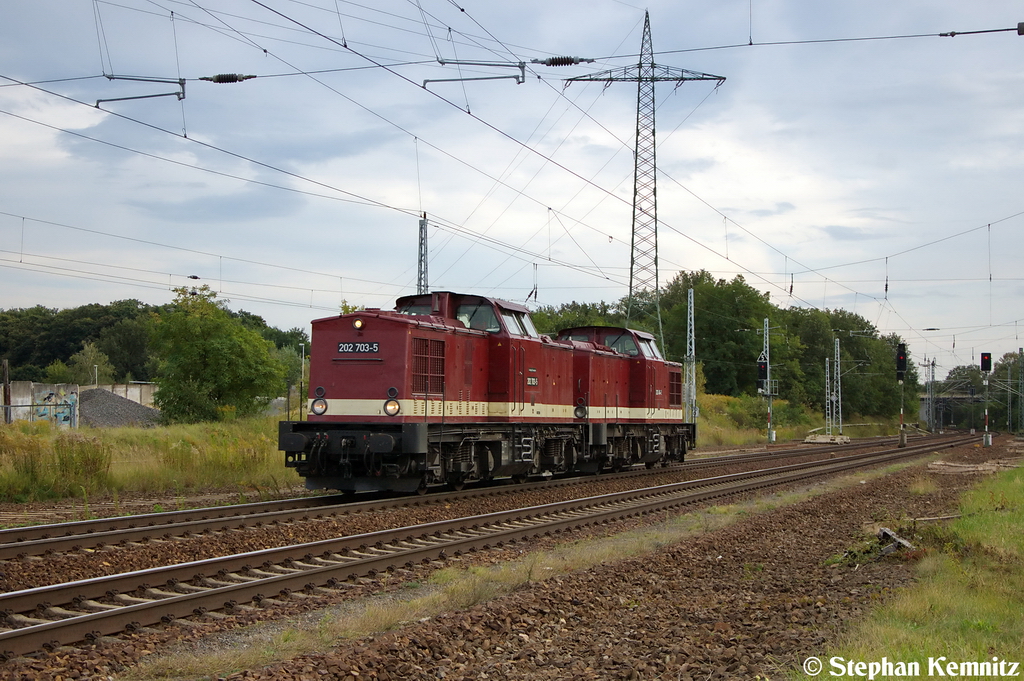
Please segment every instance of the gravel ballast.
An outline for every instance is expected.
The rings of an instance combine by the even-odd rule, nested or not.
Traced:
[[[358,678],[401,679],[696,679],[775,677],[782,671],[796,669],[807,656],[822,654],[844,625],[913,580],[913,566],[897,558],[861,565],[831,566],[827,562],[864,538],[863,524],[876,520],[903,518],[934,512],[936,496],[952,507],[966,479],[950,480],[932,495],[914,495],[907,489],[922,473],[911,470],[824,495],[772,512],[765,513],[642,557],[599,566],[540,582],[513,594],[461,612],[445,613],[426,622],[375,638],[342,644],[328,652],[229,676],[230,681],[254,679]]]

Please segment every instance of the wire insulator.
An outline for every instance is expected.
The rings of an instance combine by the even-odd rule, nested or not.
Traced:
[[[560,57],[550,57],[542,60],[534,59],[530,62],[549,66],[563,66],[576,65],[585,62],[589,63],[595,61],[592,59],[583,58],[577,57],[564,56]]]
[[[255,78],[255,75],[231,74],[216,74],[218,75],[207,77],[200,77],[200,80],[208,81],[216,83],[233,83]]]

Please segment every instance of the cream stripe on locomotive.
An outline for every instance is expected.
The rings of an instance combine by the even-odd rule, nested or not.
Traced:
[[[516,417],[546,419],[573,419],[574,405],[525,404],[519,403],[447,400],[443,402],[439,400],[404,399],[399,401],[401,410],[399,415],[437,417],[442,416],[442,404],[444,418],[464,416],[469,417],[498,418]],[[589,420],[682,420],[682,408],[658,409],[595,406],[589,408]],[[366,416],[384,416],[384,400],[348,399],[327,399],[328,409],[324,415],[353,417]],[[307,411],[312,405],[312,399],[307,404]]]

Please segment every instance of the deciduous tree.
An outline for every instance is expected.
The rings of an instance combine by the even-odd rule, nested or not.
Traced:
[[[272,344],[234,318],[216,299],[216,294],[205,285],[197,289],[175,289],[176,298],[170,312],[158,315],[154,328],[153,346],[159,358],[157,381],[159,388],[154,400],[169,420],[184,422],[209,421],[258,413],[272,398],[283,393],[285,367],[271,355]]]

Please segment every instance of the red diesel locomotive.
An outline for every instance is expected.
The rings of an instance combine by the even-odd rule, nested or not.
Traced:
[[[687,448],[695,444],[696,426],[682,421],[682,366],[663,360],[651,334],[623,328],[585,327],[562,330],[555,339],[537,332],[524,306],[492,298],[445,292],[400,297],[394,311],[372,309],[313,321],[308,420],[280,422],[279,443],[287,466],[296,468],[309,489],[423,491],[440,484],[458,488],[467,482],[605,470],[684,459]]]

